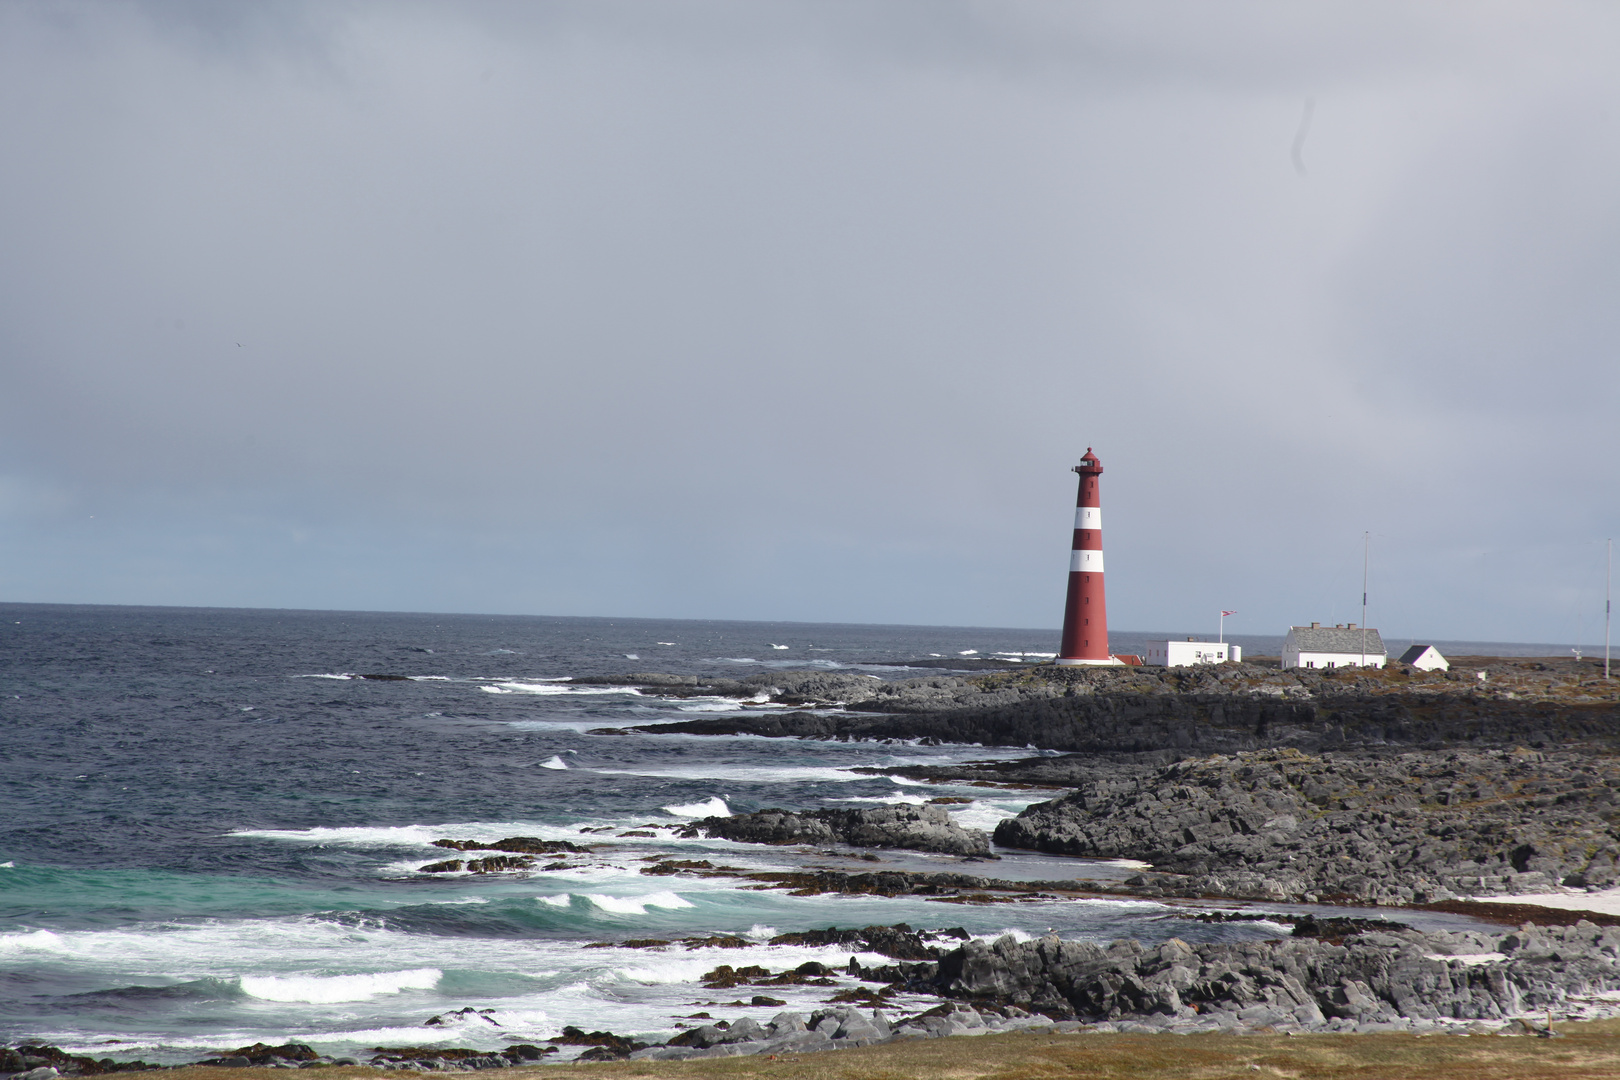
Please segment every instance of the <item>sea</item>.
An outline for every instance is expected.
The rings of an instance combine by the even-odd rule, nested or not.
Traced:
[[[870,853],[765,847],[681,836],[657,826],[755,810],[917,804],[941,797],[961,825],[985,829],[1056,792],[923,783],[885,769],[1030,756],[1035,749],[621,733],[629,725],[776,708],[764,700],[669,698],[627,684],[640,672],[739,677],[805,667],[857,671],[881,680],[936,675],[904,663],[990,657],[1032,664],[1053,655],[1055,630],[0,604],[0,1042],[39,1039],[73,1052],[174,1064],[257,1042],[303,1041],[325,1054],[363,1056],[378,1047],[499,1047],[554,1038],[565,1026],[659,1039],[699,1011],[732,1019],[819,1008],[832,991],[816,986],[771,987],[780,1005],[757,1005],[700,986],[701,975],[723,964],[783,970],[811,960],[846,968],[849,948],[766,944],[785,932],[894,923],[987,936],[1217,940],[1275,937],[1287,929],[1276,921],[1206,922],[1190,907],[1117,897],[955,905],[920,897],[797,896],[740,879],[645,875],[660,859],[703,860],[747,870],[874,869]],[[482,874],[421,872],[421,866],[455,856],[433,840],[494,841],[517,835],[597,846],[564,869]],[[1002,851],[999,863],[887,851],[883,865],[1030,880],[1124,878],[1140,866]],[[679,940],[739,936],[744,948],[679,945]],[[1250,654],[1275,650],[1280,638],[1237,637]],[[1113,635],[1115,651],[1140,651],[1149,635]],[[1534,653],[1538,646],[1473,646],[1472,652]],[[678,942],[661,948],[613,947],[646,938]]]

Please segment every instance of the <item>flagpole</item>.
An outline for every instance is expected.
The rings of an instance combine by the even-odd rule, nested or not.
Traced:
[[[1605,603],[1605,680],[1610,679],[1610,631],[1611,619],[1612,551],[1613,539],[1606,540],[1606,580]]]
[[[1218,644],[1224,643],[1224,622],[1225,612],[1223,609],[1220,614],[1218,638]]]

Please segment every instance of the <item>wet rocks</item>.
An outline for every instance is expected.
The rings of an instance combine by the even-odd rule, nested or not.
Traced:
[[[1390,903],[1434,902],[1462,895],[1501,895],[1549,891],[1558,885],[1603,887],[1620,880],[1620,758],[1587,751],[1447,751],[1303,753],[1285,748],[1187,760],[1151,771],[1091,776],[1069,797],[1033,805],[995,830],[999,844],[1069,855],[1144,860],[1163,873],[1131,880],[1149,895],[1211,895],[1274,900],[1333,898]]]
[[[790,811],[775,809],[735,816],[706,818],[682,832],[687,836],[703,835],[743,842],[780,845],[841,843],[859,847],[898,848],[993,859],[987,835],[982,830],[965,829],[957,825],[940,805],[900,806],[847,810]]]
[[[433,841],[433,846],[460,851],[493,851],[513,853],[469,860],[451,859],[424,865],[418,869],[424,873],[450,873],[464,871],[480,874],[532,869],[536,865],[533,855],[566,853],[590,854],[591,848],[566,841],[549,841],[520,836],[489,843],[470,840],[440,839]]]

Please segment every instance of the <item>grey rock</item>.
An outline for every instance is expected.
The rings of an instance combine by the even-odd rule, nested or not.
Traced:
[[[789,1011],[785,1011],[778,1014],[770,1020],[768,1025],[773,1035],[778,1036],[789,1033],[807,1030],[807,1025],[803,1014]]]
[[[1414,903],[1476,895],[1549,891],[1562,881],[1611,884],[1620,864],[1620,821],[1610,820],[1612,787],[1620,785],[1620,759],[1579,751],[1546,752],[1454,750],[1389,753],[1335,751],[1312,755],[1284,748],[1186,760],[1151,770],[1100,770],[1083,778],[1073,795],[1033,806],[995,829],[997,843],[1068,855],[1145,860],[1158,871],[1131,880],[1146,895],[1220,895],[1243,899],[1297,901],[1331,893],[1376,903]],[[1525,796],[1544,791],[1560,793],[1549,805]]]
[[[1525,927],[1499,938],[1473,932],[1425,934],[1411,929],[1350,930],[1341,938],[1297,937],[1272,941],[1191,945],[1176,940],[1150,950],[1133,941],[1107,946],[1048,938],[1032,941],[970,941],[939,960],[936,987],[942,994],[1108,1023],[1131,1023],[1178,1031],[1179,1026],[1321,1030],[1430,1026],[1444,1022],[1496,1020],[1530,1011],[1576,1012],[1579,1001],[1620,990],[1620,962],[1614,947],[1618,937],[1587,922],[1573,927]],[[946,1005],[900,1022],[902,1034],[938,1036],[983,1028],[986,1020],[964,1006]],[[1457,951],[1503,952],[1510,943],[1514,948],[1500,963],[1466,964],[1448,958]],[[1019,1022],[1010,1009],[996,1026]]]
[[[905,805],[869,809],[804,811],[768,810],[722,818],[705,818],[685,831],[690,835],[704,835],[744,842],[784,845],[841,843],[861,847],[908,849],[993,859],[988,836],[981,830],[962,829],[940,805],[913,806]]]
[[[765,1040],[770,1037],[771,1033],[767,1028],[751,1018],[745,1017],[732,1023],[731,1027],[723,1032],[723,1037],[718,1041],[726,1044]]]
[[[41,1066],[14,1075],[12,1080],[55,1080],[60,1075],[55,1067],[48,1066]]]

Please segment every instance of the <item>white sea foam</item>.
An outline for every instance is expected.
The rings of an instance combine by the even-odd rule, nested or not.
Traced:
[[[973,656],[978,654],[978,650],[974,649],[960,650],[957,655],[964,656]]]
[[[57,934],[51,931],[42,929],[33,931],[7,934],[0,934],[0,954],[12,954],[30,951],[62,952],[67,948],[66,942]]]
[[[822,801],[833,803],[862,803],[896,805],[925,805],[928,800],[920,796],[897,795],[885,797],[865,797],[827,798]]]
[[[518,1036],[535,1041],[543,1041],[561,1034],[561,1024],[553,1021],[545,1009],[498,1009],[493,1018],[501,1025],[497,1029],[481,1014],[444,1016],[441,1023],[433,1026],[385,1027],[328,1032],[300,1036],[301,1041],[321,1046],[333,1043],[367,1046],[427,1046],[444,1043],[449,1038],[464,1042],[494,1036],[502,1042],[509,1043]],[[217,1047],[221,1040],[216,1039],[207,1046]]]
[[[296,678],[308,678],[323,679],[342,680],[347,681],[354,677],[349,674],[327,673],[320,673],[318,674],[309,674],[294,676]]]
[[[747,931],[742,936],[754,940],[767,941],[779,934],[778,928],[772,926],[756,923]]]
[[[504,681],[492,685],[488,684],[479,687],[483,691],[497,694],[516,693],[548,696],[577,695],[619,695],[640,696],[640,690],[629,686],[578,686],[555,681]]]
[[[662,807],[664,811],[674,816],[699,818],[704,817],[730,817],[731,813],[729,807],[723,799],[713,796],[700,803],[670,805]]]
[[[245,976],[240,979],[241,989],[249,996],[271,1001],[322,1004],[359,1001],[379,996],[395,994],[408,990],[426,990],[435,988],[443,972],[435,968],[422,968],[404,971],[331,976]]]
[[[641,769],[604,769],[594,770],[604,775],[619,775],[705,781],[726,781],[744,783],[783,783],[825,781],[831,782],[872,781],[874,777],[855,773],[846,768],[823,766],[761,766],[717,763],[710,765],[698,765]]]
[[[458,838],[492,841],[516,835],[532,835],[547,839],[573,838],[578,829],[561,829],[520,822],[478,822],[401,826],[317,827],[293,830],[240,830],[232,832],[230,836],[344,847],[376,848],[381,847],[432,847],[433,841],[453,834]]]
[[[559,895],[551,896],[540,896],[535,898],[538,903],[549,906],[561,908],[567,908],[571,906],[572,902],[572,898],[571,894],[564,893]]]
[[[540,767],[552,770],[567,770],[568,766],[559,756],[555,755],[545,761],[540,763]]]
[[[901,776],[893,775],[888,775],[887,778],[893,783],[899,786],[928,786],[924,782]]]
[[[975,800],[973,803],[956,807],[947,807],[954,822],[964,828],[992,832],[1001,821],[1016,817],[1027,803],[1021,805],[1016,809],[1011,809],[981,800]]]
[[[7,861],[0,864],[0,868],[8,869],[11,868],[15,868],[15,861]]]

